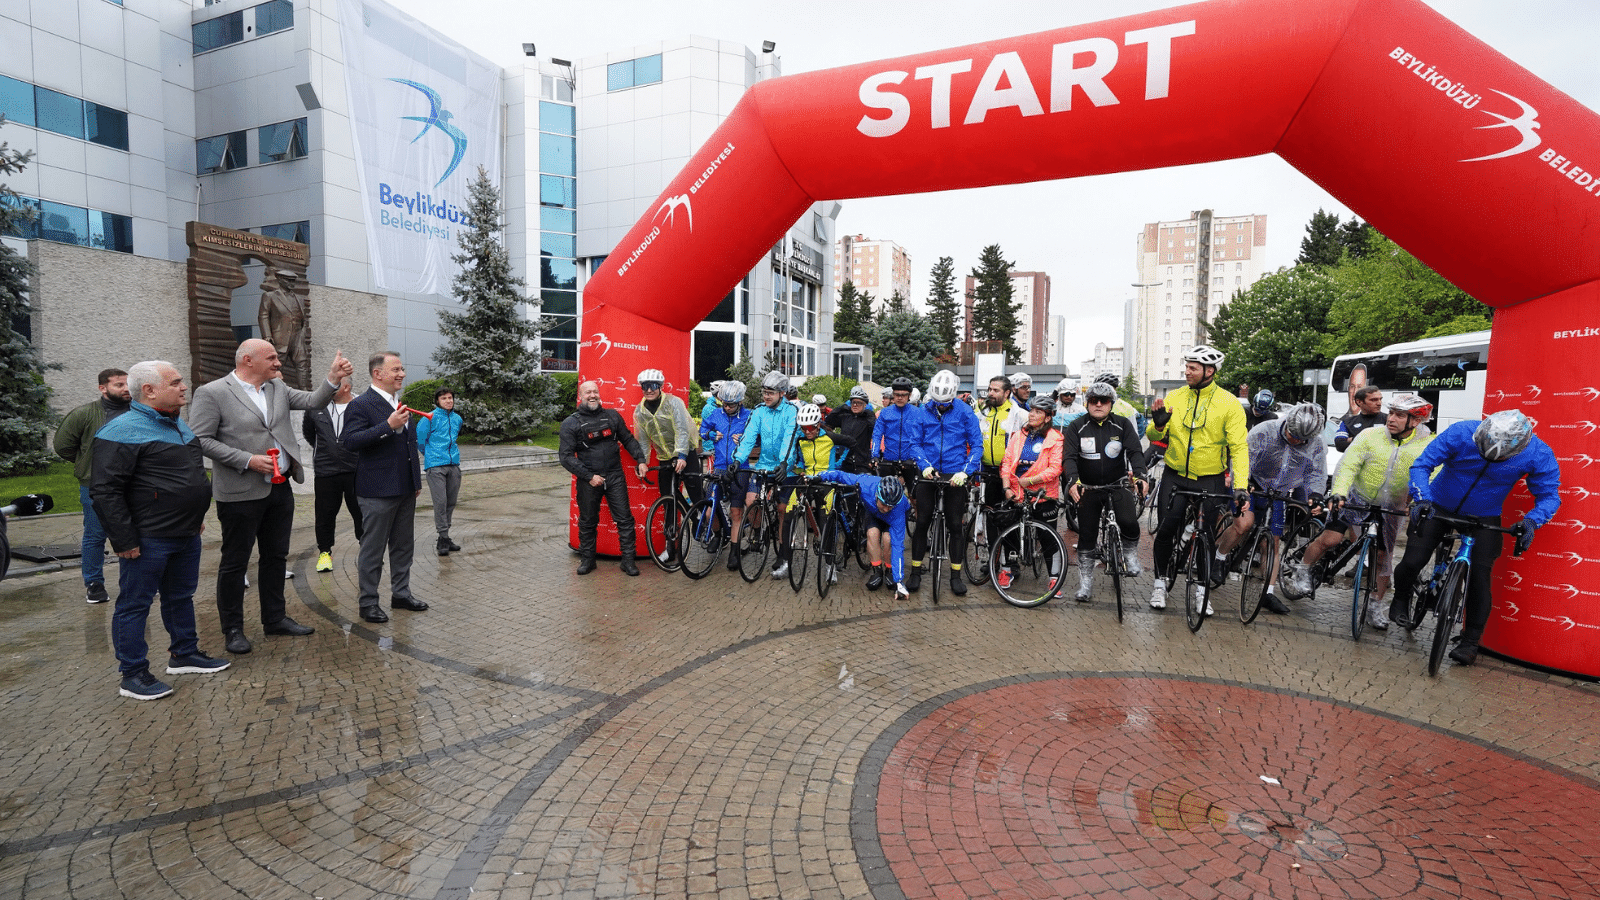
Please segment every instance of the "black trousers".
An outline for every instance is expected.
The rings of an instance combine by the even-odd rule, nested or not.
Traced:
[[[592,487],[586,479],[578,480],[576,486],[579,520],[579,552],[582,559],[593,560],[596,554],[598,524],[601,500],[605,500],[618,531],[621,557],[625,560],[634,560],[636,552],[636,526],[630,507],[627,487],[621,468],[604,474],[606,483],[601,487]]]
[[[1493,566],[1503,550],[1503,533],[1475,528],[1471,533],[1475,543],[1470,556],[1471,567],[1466,598],[1464,636],[1476,640],[1481,637],[1491,610],[1491,590]],[[1405,555],[1393,569],[1394,602],[1410,604],[1419,576],[1430,563],[1436,549],[1450,528],[1439,520],[1430,518],[1424,522],[1416,535],[1409,536]],[[1500,517],[1485,518],[1486,523],[1499,525]]]
[[[289,483],[272,485],[268,495],[260,500],[219,502],[215,505],[222,532],[221,559],[217,576],[217,604],[221,626],[224,632],[243,629],[244,580],[252,550],[260,551],[256,584],[260,607],[260,619],[263,625],[275,624],[285,617],[284,582],[293,521],[294,501]]]
[[[699,479],[683,479],[683,475],[701,473],[702,469],[699,454],[693,453],[687,457],[683,473],[675,472],[676,456],[658,462],[657,468],[658,484],[660,496],[676,495],[678,481],[683,480],[691,503],[698,503],[703,497],[703,481]]]
[[[1221,473],[1192,479],[1186,478],[1168,468],[1162,475],[1158,499],[1158,508],[1162,511],[1158,527],[1153,540],[1153,559],[1158,573],[1171,581],[1177,576],[1172,566],[1172,553],[1188,509],[1188,498],[1174,497],[1174,492],[1179,489],[1218,493],[1227,492],[1226,475]],[[1226,501],[1219,499],[1206,501],[1212,510],[1212,521],[1215,522],[1215,512]]]
[[[943,509],[947,533],[949,537],[949,558],[946,563],[959,566],[964,561],[966,546],[966,536],[962,527],[967,501],[967,487],[927,481],[916,484],[915,497],[917,508],[917,517],[912,539],[912,559],[920,561],[925,558],[928,546],[928,532],[932,525],[937,492],[943,489]]]
[[[1120,489],[1108,493],[1103,491],[1084,491],[1079,507],[1078,549],[1080,553],[1096,550],[1100,520],[1106,503],[1110,499],[1124,545],[1136,547],[1140,534],[1137,505],[1131,489]]]
[[[363,518],[355,491],[355,472],[314,477],[315,536],[319,552],[330,552],[334,545],[336,521],[341,504],[349,511],[353,524],[354,533],[358,544],[363,534]]]

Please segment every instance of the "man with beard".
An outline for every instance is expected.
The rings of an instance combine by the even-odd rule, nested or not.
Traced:
[[[562,465],[575,476],[579,519],[579,575],[586,575],[596,568],[595,560],[600,502],[605,500],[618,531],[622,571],[631,577],[640,574],[635,564],[636,530],[621,462],[621,450],[625,448],[635,463],[638,477],[643,478],[648,470],[646,453],[616,410],[602,408],[598,383],[587,380],[578,387],[578,409],[563,421],[560,429],[559,458]]]
[[[74,463],[74,474],[80,484],[80,499],[83,509],[83,529],[81,543],[81,569],[88,604],[100,604],[110,600],[105,588],[103,571],[106,534],[95,512],[88,492],[92,484],[94,435],[103,425],[129,410],[131,401],[126,372],[116,368],[107,368],[98,375],[100,397],[69,412],[56,432],[53,443],[57,454]]]

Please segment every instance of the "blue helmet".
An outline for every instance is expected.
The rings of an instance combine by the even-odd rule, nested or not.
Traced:
[[[1271,410],[1275,402],[1275,397],[1272,391],[1267,389],[1263,389],[1254,396],[1252,403],[1252,409],[1258,415],[1263,415]]]
[[[876,502],[884,506],[893,507],[899,503],[905,496],[904,485],[900,478],[893,476],[880,477],[876,498]]]

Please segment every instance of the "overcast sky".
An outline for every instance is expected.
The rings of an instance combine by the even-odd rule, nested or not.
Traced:
[[[1269,270],[1294,262],[1306,222],[1319,206],[1349,219],[1350,211],[1274,155],[1207,165],[925,195],[847,200],[839,219],[839,231],[898,242],[912,255],[914,299],[921,301],[930,269],[940,256],[953,256],[958,276],[972,269],[983,246],[996,242],[1020,270],[1043,270],[1052,277],[1052,311],[1068,320],[1067,361],[1075,372],[1097,343],[1122,344],[1122,303],[1133,296],[1135,236],[1145,222],[1185,218],[1194,209],[1211,208],[1219,215],[1267,214]],[[509,0],[387,0],[503,66],[519,61],[522,42],[536,42],[540,56],[577,59],[642,43],[694,34],[738,42],[758,50],[763,40],[774,40],[786,75],[1019,35],[1180,5],[1160,0],[1054,0],[1050,2],[915,0],[776,2],[765,0],[595,0],[556,3]],[[1600,109],[1600,2],[1589,0],[1426,0],[1432,7],[1519,64],[1592,109]]]

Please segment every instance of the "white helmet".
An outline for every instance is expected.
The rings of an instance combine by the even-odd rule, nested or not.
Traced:
[[[1225,357],[1223,353],[1208,345],[1201,344],[1196,346],[1183,355],[1184,362],[1192,361],[1204,366],[1219,368]]]
[[[921,392],[918,388],[913,387],[909,401],[911,405],[919,405],[921,401]]]
[[[1059,395],[1065,393],[1076,394],[1078,390],[1078,379],[1067,377],[1060,380],[1056,386],[1055,393]]]
[[[927,396],[932,401],[938,403],[948,403],[954,399],[959,389],[959,380],[955,373],[945,368],[936,373],[931,380]]]
[[[866,389],[858,384],[850,389],[849,398],[851,400],[859,399],[865,401],[870,402],[870,398]]]
[[[1030,374],[1024,372],[1017,372],[1009,377],[1014,387],[1019,386],[1026,385],[1031,388],[1032,383]]]
[[[800,407],[797,414],[797,425],[801,427],[818,426],[822,419],[820,408],[816,404],[808,403]]]
[[[662,370],[652,368],[643,370],[638,374],[637,383],[641,386],[648,382],[655,382],[658,386],[664,383],[665,379]]]
[[[811,402],[820,406],[826,402],[826,397],[822,394],[814,394],[811,399]]]
[[[788,391],[790,385],[789,378],[781,371],[776,369],[767,373],[763,378],[762,385],[762,390],[773,390],[783,394]]]
[[[720,383],[717,393],[718,400],[722,403],[742,403],[745,397],[746,387],[743,382],[736,380],[727,380]]]

